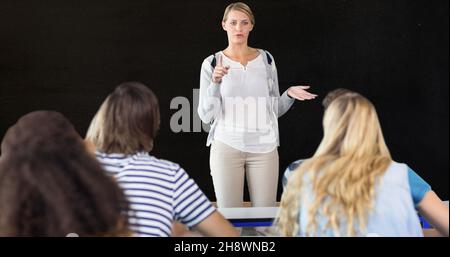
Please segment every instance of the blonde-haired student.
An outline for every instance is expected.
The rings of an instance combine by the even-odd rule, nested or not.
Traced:
[[[351,92],[342,94],[329,103],[324,115],[323,122],[324,136],[313,157],[304,161],[290,176],[280,204],[280,210],[276,223],[281,234],[287,236],[424,236],[414,207],[408,177],[408,165],[393,161],[385,142],[375,108],[369,100],[357,93]]]

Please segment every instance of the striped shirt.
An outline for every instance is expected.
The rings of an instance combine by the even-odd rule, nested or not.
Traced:
[[[176,220],[190,227],[195,226],[206,218],[216,210],[207,198],[197,185],[179,165],[165,160],[158,159],[144,152],[140,152],[133,155],[113,154],[107,154],[96,151],[96,156],[107,172],[114,176],[122,189],[129,202],[129,224],[136,236],[150,236],[167,237],[171,235],[172,222]]]

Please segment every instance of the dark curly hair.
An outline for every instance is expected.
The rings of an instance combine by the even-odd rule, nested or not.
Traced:
[[[122,191],[114,180],[106,174],[93,155],[88,152],[82,140],[70,122],[60,113],[49,111],[37,111],[28,114],[19,119],[6,133],[1,146],[2,154],[0,161],[0,236],[65,236],[72,232],[82,236],[122,236],[129,234],[127,219],[128,206]]]

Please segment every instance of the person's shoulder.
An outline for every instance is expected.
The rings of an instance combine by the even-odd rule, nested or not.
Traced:
[[[211,66],[211,65],[213,61],[214,58],[215,60],[215,57],[218,52],[214,53],[213,53],[209,55],[204,59],[202,63],[203,65],[207,64],[207,65]]]
[[[260,48],[255,48],[263,57],[263,58],[268,65],[273,67],[275,70],[275,61],[273,56],[268,50]]]
[[[214,55],[212,54],[208,56],[203,60],[203,63],[208,62],[206,63],[211,63],[211,62],[214,57]]]
[[[267,56],[268,56],[273,59],[273,55],[271,54],[269,50],[261,48],[254,48],[255,50],[266,55]]]
[[[213,64],[215,57],[213,54],[211,54],[203,60],[201,67],[201,71],[204,72],[212,72],[213,70],[213,66],[216,66]]]
[[[286,187],[289,179],[299,167],[306,159],[301,159],[297,160],[288,165],[288,166],[285,171],[282,178],[282,183],[283,187]],[[303,180],[307,180],[309,179],[308,174],[309,173],[304,173],[302,179]]]
[[[293,172],[297,169],[304,160],[305,159],[299,159],[301,160],[297,160],[289,164],[285,171],[283,175],[284,179],[288,179],[288,178],[292,173]]]
[[[122,159],[126,158],[126,155],[118,153],[107,153],[100,151],[98,150],[99,149],[95,150],[95,156],[98,158],[105,158],[118,159]]]
[[[382,182],[383,180],[382,184],[386,184],[400,186],[405,186],[408,182],[409,181],[408,174],[408,166],[404,163],[400,163],[393,160],[392,160],[390,164],[388,166],[385,171],[381,176]]]
[[[387,172],[398,172],[400,169],[403,173],[407,174],[407,172],[409,168],[407,164],[399,162],[392,160],[390,164],[389,164],[387,168]]]
[[[289,164],[287,169],[289,169],[291,171],[295,170],[296,169],[297,169],[304,160],[305,159],[300,159],[298,160],[297,160]]]
[[[100,163],[108,165],[109,164],[120,164],[124,165],[124,163],[126,163],[129,157],[129,156],[123,154],[115,153],[107,153],[96,150],[95,152],[95,156],[96,158]]]
[[[173,174],[177,172],[177,171],[181,169],[180,165],[174,162],[167,160],[158,158],[152,155],[145,153],[137,153],[131,157],[127,166],[127,168],[134,167],[141,167],[142,170],[150,170],[158,172],[163,172],[169,174]]]
[[[176,170],[181,168],[179,164],[169,160],[159,158],[152,156],[151,156],[153,159],[153,161],[161,165],[163,165],[173,170]]]

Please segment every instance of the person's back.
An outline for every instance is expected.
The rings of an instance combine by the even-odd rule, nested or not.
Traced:
[[[324,136],[313,157],[302,162],[289,177],[280,205],[280,210],[276,223],[282,235],[293,236],[422,236],[421,226],[413,205],[408,175],[408,166],[394,162],[385,143],[375,108],[369,100],[356,93],[344,93],[331,102],[325,112],[323,120]],[[297,161],[289,166],[297,166],[301,161]]]
[[[165,160],[158,159],[144,152],[140,152],[132,155],[114,154],[108,154],[97,152],[97,158],[103,164],[105,169],[114,175],[130,203],[132,211],[129,212],[130,220],[130,228],[139,236],[171,236],[172,225],[175,217],[188,227],[192,227],[196,225],[214,212],[215,210],[196,184],[179,165]]]
[[[37,111],[24,116],[8,130],[2,142],[2,155],[0,159],[0,236],[66,236],[71,234],[81,236],[126,236],[131,235],[128,225],[126,213],[128,209],[128,205],[122,192],[116,182],[107,175],[98,162],[87,150],[81,138],[67,119],[59,113],[48,111]]]
[[[196,227],[203,235],[212,236],[237,236],[237,232],[223,216],[219,214],[196,184],[179,165],[167,161],[159,160],[149,154],[153,148],[153,143],[160,125],[159,103],[156,96],[151,90],[141,83],[135,82],[127,82],[118,86],[105,100],[91,123],[86,136],[88,141],[92,142],[96,149],[97,157],[107,170],[117,179],[130,203],[130,227],[139,236],[171,236],[171,230],[178,220],[189,227]]]
[[[423,236],[422,229],[412,201],[408,180],[407,167],[405,164],[392,162],[384,173],[376,183],[372,209],[369,211],[366,224],[366,228],[363,232],[358,226],[358,223],[355,224],[355,236]],[[315,236],[327,236],[346,235],[347,224],[345,219],[340,219],[340,229],[338,234],[330,228],[325,228],[329,217],[319,214],[315,216],[317,224],[317,234],[312,234]],[[308,173],[305,173],[304,180],[304,186],[301,193],[301,206],[309,206],[313,201],[314,195],[310,181],[308,178]],[[307,236],[308,209],[302,208],[299,214],[299,228],[298,236]]]

